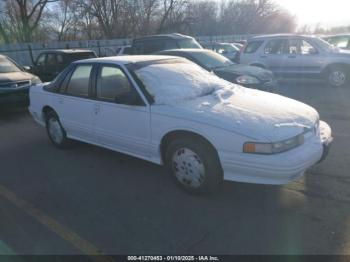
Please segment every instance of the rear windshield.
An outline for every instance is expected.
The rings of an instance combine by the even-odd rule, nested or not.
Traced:
[[[181,48],[185,49],[188,48],[192,48],[199,49],[203,48],[201,46],[196,40],[192,39],[183,39],[185,40],[180,40],[177,42],[180,49]]]
[[[2,73],[17,72],[21,71],[14,63],[5,57],[0,57],[0,73]]]
[[[263,41],[252,41],[251,43],[250,41],[244,50],[244,53],[253,53],[262,45]]]
[[[192,52],[191,55],[204,67],[212,70],[215,69],[229,66],[234,64],[232,61],[223,56],[216,53],[212,51],[208,51],[204,52]]]

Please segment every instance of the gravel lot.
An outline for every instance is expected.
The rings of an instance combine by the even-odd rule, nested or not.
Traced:
[[[34,123],[27,111],[0,112],[0,119],[0,254],[77,254],[102,252],[106,254],[336,254],[350,254],[350,124],[350,88],[332,89],[317,82],[305,81],[281,83],[280,93],[312,105],[319,111],[321,118],[331,125],[335,140],[329,156],[324,162],[311,168],[303,178],[284,186],[270,186],[225,182],[222,193],[214,196],[200,197],[187,195],[176,187],[162,167],[125,155],[85,144],[78,144],[74,149],[63,151],[51,146],[44,129]]]

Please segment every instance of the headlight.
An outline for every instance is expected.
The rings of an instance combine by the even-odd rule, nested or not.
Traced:
[[[38,78],[40,77],[36,77],[35,75],[35,77],[31,79],[31,83],[34,85],[42,83],[40,79]]]
[[[238,84],[259,84],[260,82],[257,78],[252,76],[247,75],[243,75],[238,77],[237,76],[236,80]]]
[[[284,152],[294,148],[304,143],[304,134],[300,134],[300,135],[294,137],[290,139],[285,140],[273,143],[248,142],[244,143],[243,150],[244,153],[263,154],[272,154]]]

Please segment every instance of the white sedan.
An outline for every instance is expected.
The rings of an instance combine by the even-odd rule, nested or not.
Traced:
[[[30,112],[37,122],[46,127],[48,135],[53,144],[61,148],[66,147],[71,140],[78,140],[107,148],[160,164],[165,164],[180,186],[188,191],[196,193],[213,191],[218,189],[223,180],[268,184],[284,184],[304,174],[307,169],[324,158],[332,141],[331,128],[324,122],[319,120],[319,116],[316,110],[306,104],[278,95],[246,88],[227,82],[208,72],[186,59],[164,56],[124,56],[91,59],[74,62],[51,83],[39,84],[30,89]]]

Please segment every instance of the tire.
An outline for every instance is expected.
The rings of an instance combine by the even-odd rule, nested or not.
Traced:
[[[325,75],[326,80],[328,85],[332,87],[344,87],[349,81],[349,72],[345,67],[341,66],[332,66],[332,67],[328,69]]]
[[[63,149],[70,147],[71,143],[71,141],[67,138],[66,133],[60,122],[60,121],[56,113],[52,111],[49,111],[46,116],[46,127],[47,133],[51,142],[57,147]]]
[[[218,191],[223,181],[223,172],[215,149],[205,141],[191,138],[180,138],[182,139],[177,139],[170,142],[166,150],[165,160],[167,168],[178,185],[187,192],[194,194],[206,194]]]

